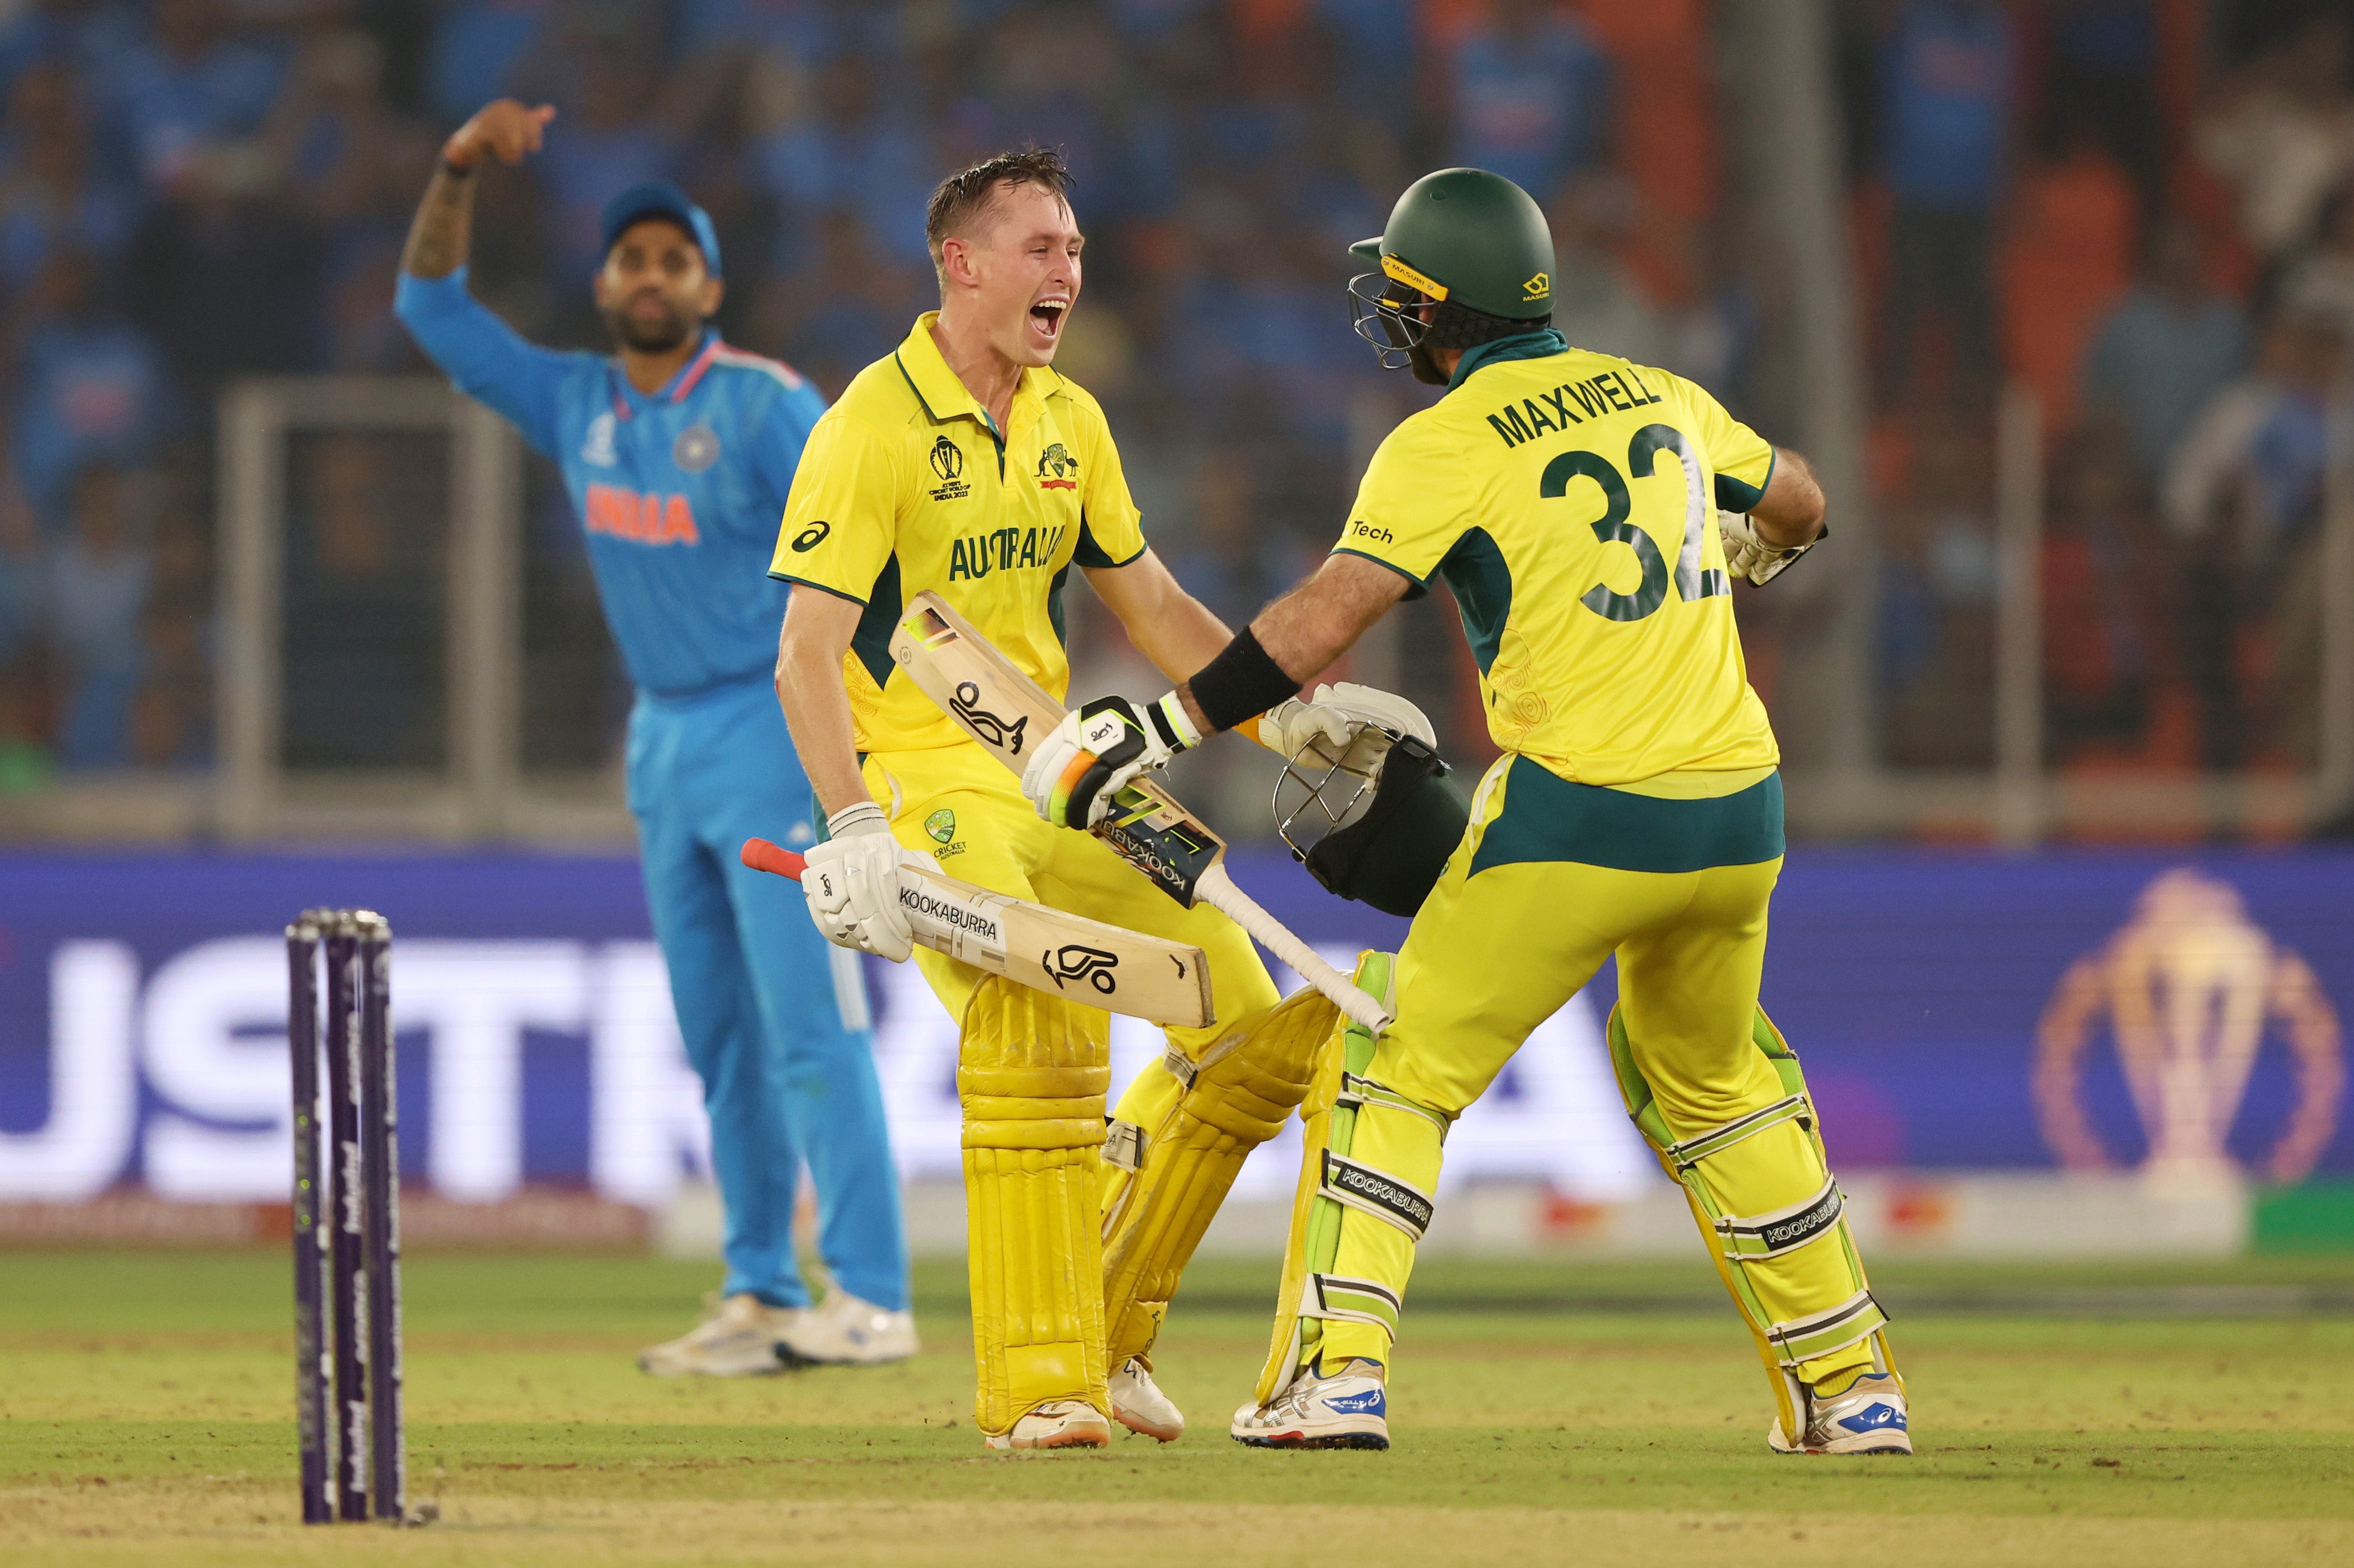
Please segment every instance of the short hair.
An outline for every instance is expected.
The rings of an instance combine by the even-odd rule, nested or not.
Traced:
[[[1060,150],[1030,145],[987,158],[943,180],[931,195],[927,212],[927,239],[935,266],[944,275],[943,242],[994,203],[1000,187],[1036,185],[1067,204],[1076,181]]]

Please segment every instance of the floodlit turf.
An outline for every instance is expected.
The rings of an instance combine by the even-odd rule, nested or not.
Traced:
[[[970,1365],[959,1267],[923,1269],[917,1307],[928,1353],[906,1366],[729,1383],[652,1381],[633,1370],[634,1350],[685,1328],[712,1269],[636,1259],[416,1257],[407,1270],[411,1499],[440,1514],[428,1529],[301,1528],[295,1513],[287,1266],[279,1255],[0,1254],[0,1560],[9,1564],[308,1562],[565,1564],[733,1563],[1544,1563],[1680,1564],[2066,1563],[2072,1567],[2354,1562],[2354,1259],[2312,1258],[2231,1269],[1883,1269],[1923,1454],[1911,1460],[1779,1459],[1765,1451],[1766,1389],[1745,1340],[1699,1260],[1691,1269],[1437,1264],[1418,1278],[1393,1393],[1393,1453],[1270,1455],[1239,1449],[1223,1433],[1262,1357],[1274,1266],[1203,1265],[1163,1338],[1161,1380],[1195,1424],[1176,1446],[1126,1439],[1107,1454],[985,1457],[970,1421]]]

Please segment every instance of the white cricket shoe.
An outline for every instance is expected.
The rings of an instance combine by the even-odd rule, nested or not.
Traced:
[[[777,1350],[783,1337],[804,1314],[805,1309],[771,1307],[748,1292],[728,1296],[708,1313],[704,1321],[681,1338],[650,1347],[639,1354],[638,1362],[642,1372],[658,1376],[697,1374],[716,1376],[747,1376],[776,1373],[783,1370]]]
[[[1387,1449],[1390,1446],[1385,1416],[1384,1370],[1380,1362],[1353,1357],[1331,1376],[1320,1375],[1317,1363],[1303,1371],[1275,1401],[1265,1406],[1244,1405],[1237,1411],[1229,1432],[1236,1441],[1251,1446],[1310,1449],[1342,1448]]]
[[[1103,1414],[1081,1400],[1046,1401],[1021,1417],[1008,1433],[985,1436],[986,1446],[993,1450],[1050,1449],[1070,1447],[1105,1448],[1109,1444],[1109,1424]]]
[[[1131,1358],[1111,1374],[1108,1385],[1113,1417],[1132,1432],[1169,1444],[1183,1435],[1184,1416],[1153,1380],[1148,1361],[1140,1356]]]
[[[1913,1454],[1907,1423],[1906,1397],[1901,1382],[1894,1373],[1875,1373],[1860,1376],[1848,1390],[1833,1397],[1819,1399],[1810,1388],[1806,1389],[1807,1416],[1804,1443],[1793,1446],[1783,1432],[1778,1417],[1768,1428],[1768,1447],[1782,1454]]]
[[[878,1364],[915,1356],[919,1347],[910,1311],[889,1311],[837,1288],[830,1290],[821,1303],[801,1314],[780,1337],[779,1354],[786,1361],[822,1364]]]

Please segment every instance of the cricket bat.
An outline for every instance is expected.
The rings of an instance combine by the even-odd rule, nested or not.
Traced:
[[[1393,1018],[1378,1001],[1352,983],[1240,889],[1223,865],[1226,843],[1155,780],[1141,778],[1120,793],[1114,814],[1093,831],[1127,862],[1184,907],[1204,901],[1236,921],[1250,936],[1341,1009],[1350,1019],[1378,1033]],[[1062,722],[1066,711],[934,592],[916,594],[893,633],[889,649],[896,662],[965,733],[1019,776],[1032,751]]]
[[[1161,939],[1011,896],[936,873],[917,871],[901,882],[900,899],[919,944],[979,969],[1088,1005],[1167,1025],[1205,1028],[1214,1018],[1206,963],[1200,948]],[[747,867],[801,880],[805,857],[758,837],[744,843],[739,857]]]

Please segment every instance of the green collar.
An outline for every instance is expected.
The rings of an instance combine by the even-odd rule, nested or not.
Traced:
[[[1486,364],[1550,355],[1567,352],[1569,346],[1560,331],[1547,327],[1495,340],[1473,347],[1463,355],[1447,386],[1449,392],[1461,386],[1472,372]]]

